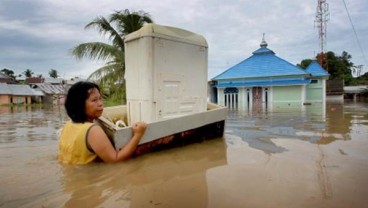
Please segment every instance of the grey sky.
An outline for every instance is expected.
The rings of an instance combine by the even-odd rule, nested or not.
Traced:
[[[317,4],[317,0],[256,0],[233,0],[229,1],[217,0],[162,0],[158,1],[144,0],[79,0],[0,0],[0,69],[7,68],[13,70],[17,75],[28,69],[47,78],[50,69],[56,69],[61,77],[68,78],[77,76],[85,78],[102,64],[89,59],[77,60],[70,54],[71,49],[79,43],[98,41],[108,41],[100,36],[96,30],[84,30],[84,26],[98,16],[106,17],[115,11],[127,9],[134,11],[142,10],[149,13],[156,24],[167,25],[182,28],[203,35],[207,40],[209,47],[209,79],[252,55],[252,52],[259,48],[263,33],[265,33],[268,46],[278,56],[294,64],[300,63],[304,58],[313,58],[319,51],[318,32],[314,25]],[[366,21],[368,17],[368,0],[345,0],[348,9],[360,42],[359,46],[345,9],[343,0],[328,1],[329,5],[330,19],[327,25],[327,36],[326,51],[332,51],[340,56],[343,50],[352,55],[352,62],[356,65],[364,65],[362,74],[367,72],[368,40],[368,25]]]

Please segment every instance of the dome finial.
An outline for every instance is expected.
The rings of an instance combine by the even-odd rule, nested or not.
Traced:
[[[263,33],[263,36],[262,41],[260,45],[263,49],[264,48],[268,46],[267,42],[265,40],[265,33]]]

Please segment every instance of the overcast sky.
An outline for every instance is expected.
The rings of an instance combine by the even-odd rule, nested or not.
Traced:
[[[162,0],[158,1],[146,0],[0,0],[0,70],[4,68],[13,70],[17,75],[29,68],[36,75],[42,74],[45,78],[49,76],[48,72],[52,69],[56,69],[61,77],[68,79],[76,76],[84,78],[103,64],[89,59],[77,60],[71,55],[71,49],[81,43],[99,41],[107,41],[100,36],[96,29],[85,30],[84,26],[98,16],[107,17],[115,11],[127,9],[134,11],[142,10],[150,14],[155,23],[177,27],[203,35],[207,40],[209,47],[209,78],[212,78],[230,67],[251,56],[253,51],[259,49],[263,32],[269,49],[274,51],[276,55],[294,64],[300,63],[302,59],[313,58],[319,51],[318,31],[314,24],[317,4],[317,0],[221,0]],[[352,62],[356,65],[364,65],[362,74],[368,71],[368,64],[367,60],[368,52],[368,0],[345,0],[355,31],[352,28],[343,0],[327,0],[329,7],[330,18],[327,24],[327,34],[326,51],[331,51],[340,56],[343,50],[352,55]]]

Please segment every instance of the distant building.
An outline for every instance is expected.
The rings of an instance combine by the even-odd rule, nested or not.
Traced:
[[[32,89],[30,86],[26,85],[10,84],[0,83],[0,105],[9,104],[30,104],[34,102],[41,102],[41,98],[45,95],[41,92],[38,92]]]
[[[310,63],[310,64],[306,69],[305,71],[312,76],[310,77],[311,81],[307,86],[306,91],[306,102],[325,102],[326,100],[326,82],[328,78],[329,74],[324,70],[316,60],[315,60]]]
[[[11,77],[10,77],[7,75],[1,72],[0,73],[0,83],[14,84],[16,83],[15,79],[14,79]]]
[[[64,104],[66,95],[68,90],[71,85],[79,81],[86,81],[77,77],[70,80],[65,80],[61,78],[53,78],[31,77],[17,77],[17,80],[15,80],[0,72],[0,84],[3,83],[0,87],[0,105],[7,104],[19,104],[42,103],[49,104],[60,105]],[[23,84],[15,84],[18,81]]]
[[[44,78],[44,83],[46,83],[54,85],[59,85],[63,84],[64,80],[61,78],[57,78],[47,77],[49,78]]]
[[[292,64],[281,58],[277,57],[273,51],[268,48],[265,40],[263,39],[259,49],[253,52],[253,55],[218,75],[212,79],[213,88],[211,100],[221,105],[227,106],[234,109],[256,109],[273,108],[279,106],[286,106],[295,107],[312,102],[325,102],[326,80],[329,74],[319,66],[317,62],[313,62],[306,70]]]
[[[42,83],[44,82],[44,78],[38,77],[28,77],[24,80],[24,84],[33,84]]]
[[[41,92],[44,94],[43,103],[53,104],[56,105],[60,105],[64,104],[65,98],[65,97],[67,93],[68,86],[66,85],[60,84],[42,83],[38,83],[40,84],[36,84],[32,85],[32,88],[37,91]]]

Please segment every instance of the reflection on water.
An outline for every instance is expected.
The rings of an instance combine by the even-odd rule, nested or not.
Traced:
[[[351,136],[349,133],[354,124],[353,121],[358,119],[361,124],[367,124],[368,116],[368,107],[365,103],[351,105],[347,104],[345,106],[340,103],[327,103],[326,107],[321,104],[316,104],[304,106],[300,109],[292,108],[286,108],[274,109],[274,111],[262,114],[251,114],[252,112],[237,111],[229,112],[229,116],[227,123],[226,133],[238,136],[251,147],[262,150],[268,153],[277,153],[286,151],[286,149],[275,145],[271,140],[275,138],[295,139],[306,140],[313,143],[324,144],[328,144],[336,140],[350,140]],[[227,142],[231,145],[233,141]]]
[[[0,106],[1,117],[0,118],[0,143],[22,143],[28,141],[50,140],[50,138],[56,139],[56,135],[54,130],[60,128],[66,118],[63,108],[47,108],[24,106],[18,106],[8,107]]]
[[[0,207],[221,207],[221,205],[233,205],[230,207],[243,207],[249,205],[264,207],[280,200],[285,203],[292,199],[304,200],[304,194],[292,195],[293,191],[310,191],[308,196],[317,199],[316,192],[324,189],[332,199],[338,192],[325,188],[333,187],[334,178],[325,174],[337,171],[335,175],[350,175],[348,170],[356,167],[343,168],[340,161],[327,161],[326,157],[335,160],[337,156],[327,157],[329,151],[342,157],[341,161],[349,160],[348,164],[357,165],[360,173],[367,175],[367,155],[360,156],[360,152],[367,152],[368,142],[366,138],[368,131],[368,107],[366,103],[351,103],[339,104],[329,103],[325,106],[313,105],[305,106],[301,109],[285,108],[276,108],[269,112],[230,112],[226,124],[225,137],[183,147],[144,155],[124,163],[112,164],[95,164],[84,166],[69,166],[59,164],[56,159],[57,143],[56,132],[68,118],[62,108],[18,107],[0,107],[0,185]],[[294,185],[297,179],[312,184],[317,177],[320,185],[308,185],[309,189],[297,182],[301,188],[297,189],[289,186],[289,181]],[[366,177],[355,174],[354,179],[348,178],[350,180],[368,181]],[[264,191],[284,187],[290,187],[286,192]],[[355,146],[340,146],[344,143],[351,144],[359,141],[359,149],[355,151]],[[290,167],[296,167],[300,172],[290,171]],[[270,204],[265,203],[262,197],[268,197]],[[306,163],[292,160],[298,158]],[[243,196],[246,192],[249,198]]]

